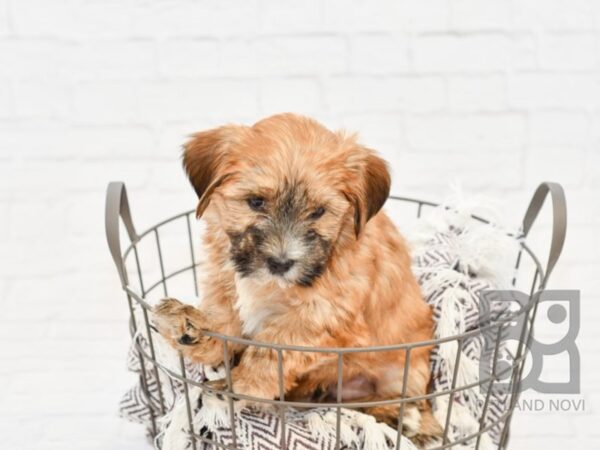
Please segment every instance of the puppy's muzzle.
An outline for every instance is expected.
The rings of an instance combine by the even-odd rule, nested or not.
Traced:
[[[266,260],[269,271],[275,275],[282,275],[286,273],[295,263],[295,261],[291,259],[287,259],[270,257]]]

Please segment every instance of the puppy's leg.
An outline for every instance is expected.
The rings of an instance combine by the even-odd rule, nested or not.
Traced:
[[[272,400],[279,397],[279,385],[277,355],[276,351],[264,348],[249,347],[243,352],[239,365],[231,369],[232,391],[236,394],[247,395],[259,399]],[[292,363],[286,356],[286,365],[288,369],[283,371],[283,378],[284,394],[292,389],[295,385],[295,376],[289,368]],[[217,399],[223,399],[222,392],[228,389],[227,379],[220,379],[206,382],[207,386],[215,391]],[[234,398],[238,410],[243,409],[249,402]],[[266,409],[270,408],[268,404],[256,401],[253,405]]]
[[[228,333],[229,329],[223,325],[223,319],[227,320],[228,316],[221,315],[219,320],[213,320],[214,314],[209,315],[190,305],[184,304],[174,298],[168,298],[162,300],[154,309],[154,322],[159,332],[173,347],[182,352],[184,356],[192,361],[210,365],[217,366],[223,362],[223,344],[221,340],[205,335],[203,331],[212,331],[222,333]],[[232,346],[232,352],[238,350],[237,346]]]
[[[411,359],[407,383],[407,396],[414,397],[422,396],[427,393],[431,375],[429,361],[430,347],[423,347],[414,351],[414,357]],[[416,433],[411,437],[414,443],[423,446],[441,437],[443,433],[443,429],[434,416],[432,412],[431,406],[428,400],[421,400],[413,404],[420,415],[420,425]]]
[[[402,434],[409,438],[416,445],[420,448],[425,448],[426,445],[438,439],[442,436],[443,432],[442,428],[432,414],[431,407],[427,401],[422,401],[417,403],[408,403],[405,405],[402,417]],[[363,408],[360,411],[375,417],[377,421],[385,423],[395,429],[399,426],[401,409],[400,405],[386,405],[382,406]]]
[[[254,346],[248,346],[241,357],[239,365],[232,369],[232,376],[233,392],[263,399],[276,399],[280,394],[279,366],[277,350]],[[329,336],[325,333],[311,333],[308,337],[299,336],[293,325],[286,326],[284,318],[280,318],[281,325],[272,329],[266,328],[253,338],[259,342],[274,342],[291,345],[305,345],[313,347],[325,346],[332,343],[325,340]],[[298,377],[309,370],[324,354],[308,352],[284,351],[282,355],[282,382],[285,395],[297,384]],[[290,320],[297,321],[296,317]],[[218,386],[217,382],[212,384]],[[225,385],[221,383],[219,387]]]
[[[399,404],[379,406],[362,409],[362,412],[372,415],[379,421],[387,424],[393,428],[397,428],[400,420],[402,420],[402,434],[410,438],[414,443],[422,448],[427,444],[434,441],[442,435],[442,428],[434,417],[429,402],[425,400],[416,400],[405,403],[403,410]],[[409,399],[426,395],[430,377],[429,364],[429,348],[420,348],[414,350],[409,362],[408,375],[406,381],[401,378],[394,383],[389,383],[379,386],[385,392],[379,392],[379,398],[369,398],[367,401],[389,399],[397,399],[403,396]],[[398,367],[399,374],[404,372],[406,362],[402,358]]]

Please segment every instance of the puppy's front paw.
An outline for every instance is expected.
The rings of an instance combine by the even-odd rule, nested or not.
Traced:
[[[186,305],[175,299],[171,298],[164,298],[154,309],[154,322],[160,334],[172,342],[182,345],[193,345],[198,343],[200,338],[201,323],[202,319],[198,311],[192,312],[193,307]],[[196,319],[192,322],[192,316]]]
[[[203,331],[207,331],[212,328],[203,313],[194,307],[183,303],[173,298],[165,298],[153,310],[154,315],[153,321],[160,334],[174,347],[180,351],[187,357],[195,361],[211,365],[217,366],[222,362],[223,350],[218,340],[204,334]]]

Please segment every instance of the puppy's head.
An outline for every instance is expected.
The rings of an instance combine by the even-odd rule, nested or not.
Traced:
[[[240,276],[288,284],[310,286],[326,269],[331,256],[359,239],[367,222],[380,210],[389,194],[390,178],[386,163],[370,150],[358,144],[354,137],[329,131],[314,120],[290,114],[282,114],[265,119],[250,127],[229,125],[196,134],[185,147],[183,159],[185,169],[199,198],[197,214],[226,233],[230,244],[230,258]]]

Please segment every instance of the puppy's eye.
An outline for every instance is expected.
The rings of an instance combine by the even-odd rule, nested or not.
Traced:
[[[264,198],[260,197],[251,197],[247,199],[247,202],[250,208],[256,211],[260,211],[264,208],[265,204],[265,202]]]
[[[322,217],[325,212],[325,208],[324,207],[320,207],[316,209],[309,215],[309,219],[314,220],[318,219],[318,218]]]

